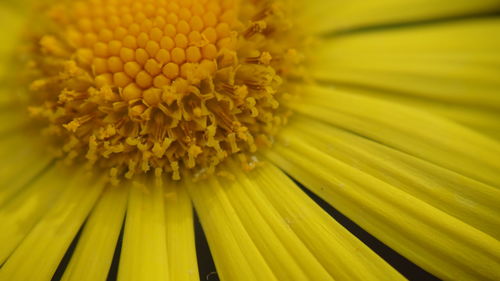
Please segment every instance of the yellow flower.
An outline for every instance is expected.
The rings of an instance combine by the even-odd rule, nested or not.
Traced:
[[[0,168],[0,281],[50,280],[62,274],[62,280],[107,280],[113,261],[118,265],[116,280],[199,280],[192,207],[200,219],[220,280],[398,280],[406,277],[336,221],[298,187],[299,182],[386,245],[436,277],[447,280],[500,280],[500,24],[498,0],[382,0],[378,1],[306,0],[84,0],[80,1],[2,1],[0,8],[1,39],[0,50],[0,153],[4,160]]]

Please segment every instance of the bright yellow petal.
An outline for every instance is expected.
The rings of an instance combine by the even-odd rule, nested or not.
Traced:
[[[103,193],[100,199],[86,223],[82,234],[68,266],[65,270],[62,279],[64,281],[102,281],[106,280],[111,263],[118,238],[124,218],[128,193],[128,189],[124,187],[108,187]]]
[[[489,279],[494,280],[500,278],[500,242],[495,239],[415,197],[391,185],[340,161],[304,142],[300,134],[296,134],[293,138],[288,138],[285,145],[277,144],[267,154],[276,164],[365,229],[386,244],[421,267],[441,278],[449,280],[476,280]]]
[[[366,87],[373,87],[390,91],[397,95],[404,95],[420,97],[455,104],[480,106],[498,111],[500,107],[500,96],[497,91],[500,87],[500,39],[497,35],[500,28],[500,19],[496,18],[457,21],[440,24],[391,29],[361,33],[335,38],[322,42],[314,49],[313,62],[308,70],[313,77],[323,81],[351,84]]]
[[[323,121],[380,142],[399,150],[429,161],[467,176],[495,186],[500,187],[500,144],[473,131],[442,118],[423,111],[397,104],[373,98],[346,93],[337,90],[314,86],[308,86],[301,89],[307,93],[307,103],[293,103],[292,105],[295,110],[303,114]]]
[[[221,280],[249,280],[270,280],[268,281],[278,280],[274,275],[253,241],[245,229],[240,220],[223,189],[217,181],[212,179],[211,181],[204,182],[203,185],[186,182],[185,184],[189,190],[190,195],[202,224],[204,232],[208,240],[211,252]]]
[[[180,187],[171,183],[165,188],[165,209],[166,229],[167,249],[169,265],[170,280],[181,281],[195,281],[199,280],[198,266],[197,262],[194,232],[194,227],[192,205],[189,197],[184,187]]]
[[[427,162],[348,132],[311,119],[299,116],[295,116],[292,122],[280,134],[280,138],[285,141],[296,136],[297,132],[301,132],[301,137],[306,143],[351,166],[375,177],[437,208],[498,239],[500,238],[500,189],[486,185]]]
[[[127,211],[123,244],[118,276],[118,280],[165,280],[194,281],[199,280],[194,235],[192,208],[190,201],[185,190],[180,189],[175,185],[164,187],[160,184],[145,182],[143,183],[134,183],[131,189]]]
[[[44,214],[42,218],[31,231],[28,235],[7,260],[0,270],[0,280],[25,280],[50,281],[59,263],[73,239],[97,200],[102,190],[104,184],[102,180],[97,180],[93,177],[90,177],[81,171],[77,172],[61,168],[60,175],[53,184],[61,184],[65,185],[63,192],[55,204]]]
[[[401,279],[400,275],[323,211],[281,172],[271,165],[262,167],[249,174],[244,173],[234,163],[230,163],[229,168],[236,180],[213,180],[209,183],[190,187],[190,193],[193,198],[215,259],[216,265],[223,280],[253,280],[261,267],[255,262],[262,257],[278,280],[374,280],[378,277],[382,280]],[[241,248],[227,248],[227,241],[242,239],[248,237],[248,242],[238,241],[240,247],[246,247],[253,244],[255,248],[251,253]],[[248,263],[251,273],[237,275],[238,270]],[[238,252],[243,252],[244,256],[240,257]],[[224,259],[226,255],[234,258]],[[225,216],[219,218],[219,212]]]
[[[130,188],[124,234],[118,274],[118,281],[131,280],[129,281],[169,280],[166,233],[164,209],[164,194],[161,186],[153,184],[150,186],[145,183],[134,182]]]

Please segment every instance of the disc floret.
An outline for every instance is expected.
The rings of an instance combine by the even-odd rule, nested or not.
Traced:
[[[246,3],[234,0],[127,0],[84,0],[61,5],[50,10],[52,23],[39,39],[33,57],[37,77],[31,85],[34,104],[30,109],[32,114],[48,120],[48,131],[61,143],[61,153],[68,162],[83,157],[88,165],[107,168],[114,182],[121,177],[130,178],[139,173],[153,172],[158,176],[166,172],[178,180],[184,170],[195,169],[198,174],[212,174],[217,164],[233,154],[239,154],[242,160],[262,146],[268,144],[279,126],[287,122],[288,110],[280,104],[285,94],[284,82],[296,58],[296,52],[291,46],[292,40],[285,40],[289,25],[278,5],[269,1],[257,1]]]

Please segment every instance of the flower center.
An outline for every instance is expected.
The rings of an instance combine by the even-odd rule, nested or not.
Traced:
[[[121,177],[132,178],[135,174],[153,171],[157,176],[167,172],[177,181],[185,170],[195,170],[195,174],[212,174],[219,163],[231,155],[239,153],[241,161],[249,166],[249,156],[262,146],[269,144],[278,127],[285,123],[289,112],[281,103],[286,94],[285,81],[297,58],[288,30],[290,25],[278,5],[273,1],[194,0],[85,0],[65,2],[49,10],[50,22],[37,40],[32,62],[37,76],[31,85],[34,106],[29,109],[33,115],[48,120],[47,132],[54,136],[66,160],[86,159],[88,165],[106,168],[115,182]]]

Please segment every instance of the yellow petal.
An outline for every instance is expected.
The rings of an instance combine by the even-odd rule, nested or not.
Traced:
[[[6,135],[15,133],[19,133],[21,130],[25,129],[29,121],[27,112],[24,111],[10,110],[2,108],[3,113],[0,113],[0,135]],[[5,103],[12,102],[9,96],[9,99],[4,101]]]
[[[301,89],[308,94],[306,103],[293,103],[292,105],[295,110],[303,114],[359,134],[420,158],[452,170],[464,175],[500,188],[500,144],[469,129],[424,111],[373,98],[346,93],[337,90],[314,86],[308,86]]]
[[[236,180],[213,180],[209,183],[189,188],[213,253],[218,271],[223,280],[243,280],[252,279],[261,267],[255,262],[261,256],[278,280],[361,280],[374,279],[389,280],[402,278],[399,274],[331,218],[310,199],[289,179],[281,172],[271,165],[264,166],[248,174],[244,173],[233,163],[227,166]],[[241,239],[246,236],[256,249],[255,256],[244,249],[227,248],[227,241]],[[250,268],[251,274],[236,274],[242,265],[254,265]],[[219,212],[226,215],[222,220],[219,216]],[[233,255],[233,259],[223,259],[227,256]],[[240,259],[238,252],[246,254]],[[248,246],[240,240],[238,244]],[[235,272],[233,277],[231,271]]]
[[[299,132],[306,143],[343,162],[365,173],[373,176],[449,214],[499,240],[500,236],[500,190],[465,177],[461,175],[377,143],[348,132],[311,119],[299,116],[295,116],[292,122],[280,134],[280,138],[286,142],[287,139],[292,138]]]
[[[52,202],[56,201],[63,190],[64,186],[63,182],[57,180],[60,176],[60,170],[55,167],[44,173],[41,177],[19,191],[19,194],[8,200],[0,209],[0,224],[2,227],[2,231],[0,231],[0,264],[4,262],[6,259],[19,244],[52,205]]]
[[[347,92],[374,97],[380,99],[403,104],[407,106],[430,112],[431,113],[442,116],[457,122],[496,139],[500,139],[500,111],[493,109],[470,104],[454,104],[449,102],[437,100],[430,98],[406,95],[395,92],[344,85],[335,85],[337,89]]]
[[[55,179],[53,184],[61,184],[65,185],[63,192],[55,204],[44,214],[42,219],[37,223],[27,236],[7,260],[0,270],[0,280],[51,280],[54,273],[67,248],[70,244],[100,195],[103,185],[103,181],[88,176],[80,171],[75,172],[68,169],[60,169],[60,177]]]
[[[428,271],[441,278],[448,280],[478,280],[489,279],[494,280],[500,278],[500,242],[495,239],[415,197],[391,185],[340,161],[301,140],[302,134],[286,140],[286,145],[276,144],[268,154],[272,161],[317,194],[387,245]]]
[[[206,181],[203,185],[199,184],[194,184],[187,181],[185,184],[189,190],[190,195],[202,224],[204,232],[208,240],[211,252],[221,280],[270,280],[268,281],[277,280],[256,246],[242,224],[234,209],[219,183],[212,179],[210,182]]]
[[[4,161],[5,164],[0,166],[0,207],[10,198],[26,185],[49,166],[54,159],[48,155],[38,145],[33,145],[32,140],[28,140],[25,136],[12,134],[0,139],[0,156]]]
[[[471,20],[457,21],[441,24],[417,26],[410,28],[391,29],[361,33],[335,38],[322,42],[314,50],[314,61],[308,69],[312,76],[320,80],[382,89],[395,94],[420,97],[444,102],[469,106],[473,105],[496,110],[500,110],[500,96],[497,91],[500,87],[500,39],[497,35],[500,28],[500,21],[497,17]]]
[[[431,0],[408,0],[404,1],[396,0],[380,0],[376,1],[354,0],[314,0],[307,2],[291,3],[302,9],[297,12],[300,19],[299,23],[303,23],[308,28],[313,31],[320,33],[349,30],[362,27],[377,26],[383,25],[421,21],[482,13],[488,13],[500,10],[500,4],[495,0],[480,0],[476,1],[462,0],[441,0],[438,2]]]
[[[166,232],[165,223],[163,191],[161,186],[152,184],[151,186],[144,181],[131,184],[130,189],[125,226],[118,276],[119,281],[131,280],[129,281],[169,280],[168,269]]]
[[[64,281],[95,281],[106,280],[122,224],[124,219],[128,189],[124,187],[108,187],[103,193],[99,201],[96,205],[84,227],[84,229],[68,266],[65,270],[62,279]]]
[[[190,199],[185,188],[171,183],[165,187],[165,209],[167,249],[169,265],[170,280],[181,281],[195,281],[199,280],[198,266],[197,262],[195,242],[192,206]]]
[[[192,208],[187,192],[171,183],[166,187],[143,179],[142,183],[137,182],[132,185],[129,200],[119,271],[118,280],[179,280],[194,281],[199,279],[194,236]]]
[[[8,59],[11,58],[11,54],[9,54],[12,50],[17,39],[20,37],[22,25],[25,20],[25,17],[23,17],[23,13],[17,9],[6,3],[0,3],[0,26],[4,27],[0,30],[0,35],[2,39],[2,44],[0,44],[0,78],[3,78],[5,73],[6,68],[5,65]]]

